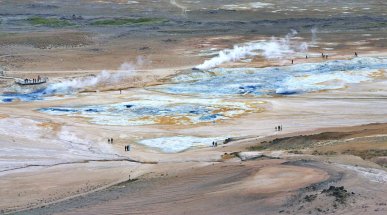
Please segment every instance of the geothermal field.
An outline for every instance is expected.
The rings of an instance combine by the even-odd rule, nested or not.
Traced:
[[[382,0],[309,1],[239,0],[100,0],[69,1],[49,0],[0,0],[0,214],[236,214],[240,215],[263,214],[387,214],[387,2]]]

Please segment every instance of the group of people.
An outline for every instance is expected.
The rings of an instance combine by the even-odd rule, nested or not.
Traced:
[[[328,55],[326,55],[323,53],[321,53],[322,58],[324,59],[328,59]]]
[[[321,53],[321,57],[324,59],[328,59],[328,55],[327,54]],[[354,53],[355,57],[358,57],[358,53],[356,52]],[[291,63],[292,64],[294,64],[294,60],[292,58]],[[305,59],[308,59],[308,56],[306,55]]]
[[[277,131],[282,131],[282,125],[278,125],[280,126],[276,126],[275,129]]]
[[[25,84],[30,83],[38,83],[42,82],[42,80],[40,76],[36,77],[38,78],[28,79],[24,79],[24,82]]]
[[[124,148],[125,151],[130,151],[130,145],[125,145]],[[113,138],[108,138],[108,142],[109,144],[113,144],[114,141]]]
[[[125,147],[125,151],[130,151],[130,145],[125,145],[124,149]]]
[[[217,147],[217,145],[218,145],[216,141],[213,141],[212,143],[212,147]]]

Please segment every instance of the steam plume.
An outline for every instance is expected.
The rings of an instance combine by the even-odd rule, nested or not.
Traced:
[[[212,68],[226,62],[231,62],[238,61],[244,58],[259,55],[261,55],[268,59],[281,58],[287,55],[296,53],[297,52],[303,52],[307,51],[308,47],[307,43],[299,43],[291,41],[293,37],[297,35],[297,31],[293,30],[283,38],[278,38],[272,37],[270,41],[262,41],[244,44],[242,45],[234,45],[233,49],[229,49],[223,50],[219,52],[218,56],[211,59],[205,61],[204,63],[195,67],[198,69],[204,70]]]
[[[120,67],[117,72],[113,73],[104,70],[95,76],[88,77],[84,78],[79,78],[68,80],[62,82],[49,85],[45,91],[46,94],[65,93],[69,93],[78,91],[82,89],[103,84],[112,84],[117,83],[122,80],[126,78],[134,76],[136,74],[135,70],[136,66],[141,65],[145,62],[142,57],[138,57],[135,63],[123,63]]]
[[[314,44],[316,42],[317,38],[317,34],[318,30],[317,27],[315,27],[311,29],[312,37],[312,43]]]

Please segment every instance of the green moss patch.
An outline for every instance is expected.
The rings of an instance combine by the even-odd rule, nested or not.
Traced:
[[[98,20],[91,23],[91,25],[104,26],[112,26],[131,25],[145,25],[158,24],[166,22],[167,20],[159,18],[140,18],[136,19],[132,18],[118,18],[114,19],[108,19]]]
[[[27,19],[27,21],[32,25],[44,26],[51,27],[61,27],[70,26],[74,25],[74,24],[66,20],[62,20],[57,18],[51,18],[35,17],[32,17]]]

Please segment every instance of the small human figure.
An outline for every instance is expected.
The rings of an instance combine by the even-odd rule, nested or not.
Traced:
[[[308,59],[308,56],[306,54],[306,59]]]
[[[111,138],[111,144],[113,144],[113,138]]]
[[[358,55],[356,51],[355,53],[355,57],[358,57]]]
[[[127,150],[127,146],[125,144],[124,149],[126,152]]]
[[[215,140],[215,147],[217,147],[217,142]]]
[[[109,145],[111,142],[109,137],[108,140]]]
[[[214,141],[212,141],[212,147],[216,146],[215,145]]]
[[[278,129],[276,125],[275,127],[275,131],[279,130]]]
[[[292,65],[294,62],[293,58],[291,61]]]
[[[328,55],[325,55],[326,59],[328,59]]]
[[[321,53],[322,58],[326,57],[324,55],[324,53]]]
[[[130,151],[130,145],[127,145],[127,151]]]

